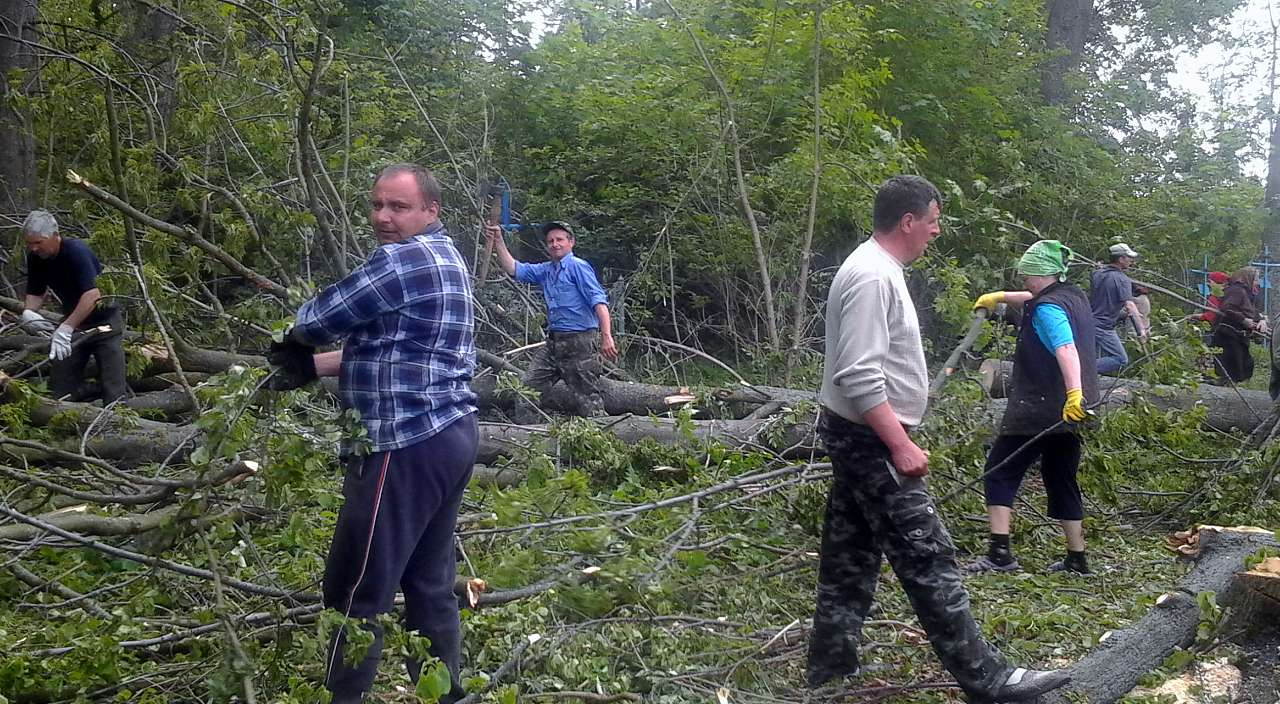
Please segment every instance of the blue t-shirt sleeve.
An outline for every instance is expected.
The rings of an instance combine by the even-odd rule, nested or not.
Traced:
[[[540,284],[544,279],[550,267],[550,262],[528,263],[516,261],[515,278],[518,281],[530,284]]]
[[[1055,351],[1062,346],[1075,343],[1067,313],[1057,304],[1046,303],[1037,306],[1032,319],[1033,326],[1041,342],[1051,351]]]
[[[608,301],[607,294],[599,283],[592,267],[584,261],[579,260],[579,265],[577,269],[577,286],[582,296],[588,303],[591,308],[602,303],[607,305]]]

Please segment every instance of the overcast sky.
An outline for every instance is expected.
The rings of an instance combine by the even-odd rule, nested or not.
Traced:
[[[1268,90],[1271,71],[1268,46],[1259,51],[1228,51],[1227,46],[1237,46],[1243,37],[1269,31],[1272,24],[1271,13],[1276,12],[1276,20],[1280,23],[1280,3],[1275,0],[1247,0],[1225,29],[1222,40],[1211,44],[1194,53],[1186,52],[1177,60],[1177,72],[1171,79],[1173,84],[1197,95],[1201,112],[1214,113],[1220,108],[1213,96],[1214,86],[1225,87],[1226,102],[1239,104]],[[1266,160],[1263,153],[1250,160],[1246,168],[1251,173],[1260,177],[1265,176]],[[1259,125],[1260,132],[1265,133],[1265,128]]]

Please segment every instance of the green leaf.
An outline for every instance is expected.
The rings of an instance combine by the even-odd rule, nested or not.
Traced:
[[[426,702],[430,703],[437,702],[450,691],[452,682],[450,673],[446,665],[442,662],[437,660],[421,676],[415,690],[416,694]]]

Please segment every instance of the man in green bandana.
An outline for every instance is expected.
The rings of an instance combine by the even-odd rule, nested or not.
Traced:
[[[1085,405],[1098,402],[1095,323],[1088,298],[1079,288],[1065,281],[1071,251],[1057,240],[1041,240],[1032,245],[1016,264],[1027,290],[987,293],[978,298],[974,307],[992,309],[1000,302],[1024,307],[1015,352],[1007,409],[986,463],[985,492],[990,528],[989,554],[965,567],[969,572],[1014,572],[1021,568],[1010,549],[1011,508],[1027,469],[1039,458],[1048,501],[1048,514],[1059,521],[1066,537],[1067,557],[1050,566],[1049,570],[1090,574],[1085,552],[1082,496],[1076,477],[1082,449],[1077,424],[1086,418]]]

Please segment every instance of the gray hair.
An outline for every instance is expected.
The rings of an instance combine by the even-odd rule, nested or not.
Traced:
[[[49,211],[38,209],[30,212],[23,222],[22,229],[24,235],[32,235],[47,239],[59,233],[59,227],[55,217]]]

